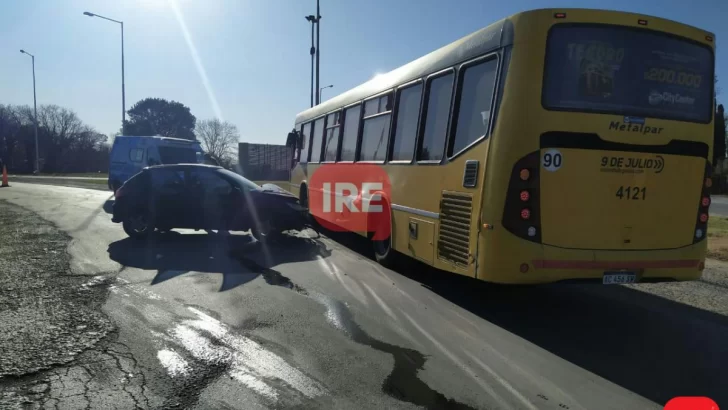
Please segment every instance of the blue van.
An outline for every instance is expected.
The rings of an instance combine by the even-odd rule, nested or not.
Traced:
[[[164,164],[197,163],[204,163],[203,152],[199,141],[158,136],[116,136],[111,150],[108,185],[111,190],[115,191],[125,182],[144,168],[148,166]]]

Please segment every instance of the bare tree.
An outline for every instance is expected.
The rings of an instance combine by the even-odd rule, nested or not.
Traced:
[[[223,166],[229,168],[235,160],[236,151],[239,140],[239,133],[236,126],[228,122],[220,120],[216,118],[197,122],[195,130],[196,138],[200,140],[204,151],[208,155]]]

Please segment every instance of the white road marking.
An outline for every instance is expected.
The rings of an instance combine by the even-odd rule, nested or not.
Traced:
[[[335,277],[345,290],[360,302],[367,307],[369,307],[369,301],[365,294],[354,280],[348,278],[348,276],[342,274],[337,266],[319,255],[317,260],[321,268],[331,276]],[[347,281],[351,281],[351,284],[347,284]]]
[[[157,356],[158,359],[169,375],[173,377],[182,376],[186,376],[189,371],[189,365],[177,352],[167,349],[158,351]]]
[[[278,394],[274,388],[266,380],[278,379],[307,397],[312,398],[325,393],[325,388],[317,382],[287,363],[284,359],[265,349],[253,340],[243,336],[231,334],[229,328],[223,323],[194,308],[187,308],[199,318],[184,321],[169,332],[171,336],[197,359],[212,364],[226,364],[230,367],[229,374],[232,378],[259,394],[273,400],[277,400]]]
[[[376,293],[370,286],[363,282],[361,284],[371,295],[375,301],[385,312],[389,316],[396,322],[399,320],[397,318],[392,311],[388,306]]]
[[[88,290],[88,288],[92,287],[99,284],[103,282],[105,278],[104,276],[96,276],[92,278],[92,279],[85,283],[81,285],[81,290]]]

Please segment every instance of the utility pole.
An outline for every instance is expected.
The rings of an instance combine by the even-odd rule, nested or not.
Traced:
[[[316,89],[319,90],[320,64],[320,20],[321,20],[319,0],[317,0],[316,26]],[[317,97],[316,105],[320,104],[320,98]]]
[[[322,92],[324,89],[331,88],[334,86],[332,85],[327,85],[329,86],[321,87],[319,90],[319,103],[322,102]]]
[[[316,22],[316,16],[310,15],[305,17],[311,24],[311,46],[310,50],[311,60],[311,74],[310,97],[310,104],[312,108],[314,105],[314,63],[316,51],[316,48],[314,44],[314,30]]]
[[[33,85],[34,103],[34,123],[35,145],[35,174],[39,173],[39,157],[38,134],[37,130],[38,124],[37,113],[36,90],[36,85],[34,63],[34,55],[27,52],[21,49],[20,52],[27,55],[31,56],[32,60]]]
[[[125,113],[126,115],[125,106],[125,84],[124,61],[124,25],[123,21],[113,19],[89,12],[84,12],[83,14],[90,17],[96,17],[119,24],[121,28],[121,63],[122,97],[122,134],[125,134]]]

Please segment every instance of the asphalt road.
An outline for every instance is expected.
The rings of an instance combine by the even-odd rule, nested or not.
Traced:
[[[272,407],[333,408],[636,409],[658,408],[677,395],[707,395],[719,401],[725,399],[728,323],[725,317],[625,287],[579,286],[499,287],[436,272],[418,264],[410,264],[394,272],[372,262],[366,242],[350,235],[337,234],[316,240],[310,231],[277,245],[263,246],[242,233],[226,239],[192,232],[168,233],[146,242],[128,239],[119,225],[110,222],[111,193],[77,188],[18,183],[0,191],[0,198],[38,214],[72,237],[69,247],[71,273],[89,277],[82,287],[104,287],[109,291],[101,309],[116,328],[93,348],[76,354],[69,365],[0,381],[0,388],[45,408],[268,408]]]
[[[724,217],[728,217],[728,196],[711,196],[710,215],[715,215]]]

